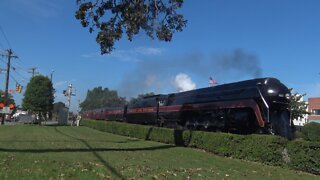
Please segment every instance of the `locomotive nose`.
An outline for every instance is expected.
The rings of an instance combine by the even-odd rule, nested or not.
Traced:
[[[286,88],[279,88],[273,89],[275,88],[271,88],[267,90],[268,97],[269,96],[276,96],[280,98],[284,98],[289,99],[290,97],[290,91]]]
[[[284,98],[285,99],[289,99],[290,95],[290,90],[282,83],[278,80],[273,78],[269,78],[264,81],[265,89],[264,89],[267,96],[274,97],[274,98],[277,97],[280,99]]]

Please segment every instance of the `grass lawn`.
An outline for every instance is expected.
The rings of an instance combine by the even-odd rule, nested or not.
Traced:
[[[305,173],[289,170],[284,168],[267,166],[261,164],[226,158],[221,157],[195,149],[173,146],[160,143],[147,141],[120,136],[102,132],[85,127],[53,126],[18,125],[14,126],[0,126],[0,179],[109,179],[263,179],[267,178],[278,179],[319,179],[320,177]]]

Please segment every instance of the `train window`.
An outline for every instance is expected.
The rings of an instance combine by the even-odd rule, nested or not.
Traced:
[[[165,100],[159,100],[159,106],[161,106],[165,105]]]

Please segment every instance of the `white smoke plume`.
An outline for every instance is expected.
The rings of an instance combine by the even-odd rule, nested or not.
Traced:
[[[188,75],[183,73],[178,73],[180,74],[176,75],[175,79],[173,83],[173,84],[178,92],[180,92],[196,89],[196,85]]]

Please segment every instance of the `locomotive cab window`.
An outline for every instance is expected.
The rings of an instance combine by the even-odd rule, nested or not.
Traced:
[[[164,99],[160,99],[159,101],[158,99],[159,106],[164,106],[165,104],[165,100]]]

